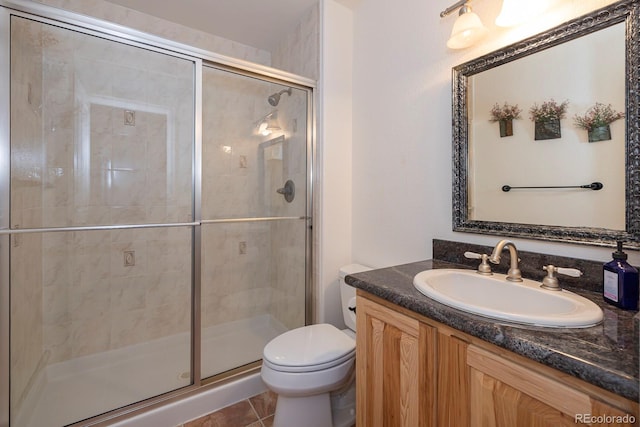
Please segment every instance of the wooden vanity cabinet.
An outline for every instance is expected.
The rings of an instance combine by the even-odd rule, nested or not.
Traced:
[[[596,425],[638,425],[638,403],[630,401],[607,391],[456,330],[359,290],[357,300],[357,351],[356,358],[357,380],[357,427],[475,427],[582,426],[590,424],[575,418],[580,413],[585,417],[634,415],[635,423],[616,423]]]
[[[356,367],[357,388],[356,406],[356,426],[379,427],[387,426],[418,427],[435,427],[435,349],[436,329],[417,320],[365,298],[358,297],[357,302]]]
[[[524,366],[499,356],[489,351],[472,345],[467,350],[467,365],[470,369],[470,401],[471,426],[542,426],[546,427],[592,425],[582,421],[587,416],[620,416],[621,420],[634,408],[628,408],[626,412],[592,397],[588,394],[538,372],[530,367]],[[638,423],[610,422],[596,425],[632,426]],[[620,406],[626,406],[622,398]],[[581,413],[581,420],[575,417]],[[635,414],[637,418],[637,403]]]

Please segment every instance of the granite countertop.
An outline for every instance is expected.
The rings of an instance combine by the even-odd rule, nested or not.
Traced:
[[[601,294],[585,290],[567,289],[591,299],[604,310],[604,321],[600,324],[589,328],[571,329],[556,329],[515,325],[472,314],[446,306],[419,293],[413,286],[413,276],[422,271],[437,268],[469,268],[465,266],[437,260],[429,260],[349,275],[345,278],[347,283],[383,299],[424,316],[568,374],[636,402],[639,400],[638,330],[634,331],[636,312],[621,310],[603,301]]]

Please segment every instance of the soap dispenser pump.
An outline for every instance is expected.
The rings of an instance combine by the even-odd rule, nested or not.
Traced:
[[[627,255],[623,250],[623,242],[617,241],[617,251],[612,253],[613,260],[603,265],[604,300],[623,309],[638,310],[639,285],[639,277],[637,269],[627,263]]]

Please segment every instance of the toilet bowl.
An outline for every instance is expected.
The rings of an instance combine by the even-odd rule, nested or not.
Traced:
[[[305,326],[285,332],[268,343],[264,348],[261,375],[266,386],[278,395],[273,427],[351,427],[355,422],[355,289],[344,282],[344,277],[349,274],[370,270],[371,268],[356,264],[351,264],[340,269],[341,298],[345,323],[348,329],[341,330],[330,324],[320,324]]]

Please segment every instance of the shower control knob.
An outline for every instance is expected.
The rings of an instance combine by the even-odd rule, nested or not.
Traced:
[[[284,186],[284,187],[277,189],[276,192],[284,196],[285,200],[290,203],[294,200],[295,194],[295,185],[293,181],[291,180],[287,180]]]

